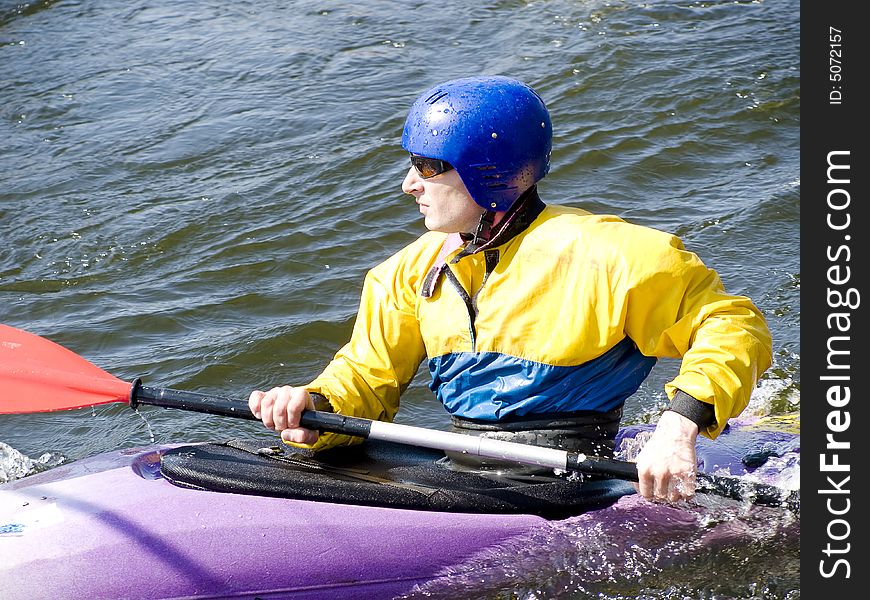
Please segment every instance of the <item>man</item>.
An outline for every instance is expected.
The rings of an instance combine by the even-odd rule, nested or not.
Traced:
[[[266,426],[279,431],[286,442],[324,447],[353,442],[347,437],[299,428],[300,412],[314,407],[371,419],[392,420],[398,409],[399,397],[427,357],[433,390],[449,412],[455,427],[466,432],[604,454],[611,453],[624,401],[637,390],[659,357],[682,357],[680,373],[665,386],[671,402],[637,460],[640,493],[645,497],[675,501],[694,494],[696,462],[695,443],[699,433],[715,439],[728,420],[742,412],[760,375],[771,365],[771,338],[763,317],[748,298],[726,294],[718,276],[672,235],[575,208],[543,204],[536,186],[549,170],[552,132],[547,106],[529,86],[507,77],[478,77],[445,82],[424,92],[412,106],[403,129],[402,147],[410,153],[411,166],[401,188],[415,198],[429,232],[368,272],[352,337],[318,378],[304,387],[285,386],[250,393],[249,407]]]

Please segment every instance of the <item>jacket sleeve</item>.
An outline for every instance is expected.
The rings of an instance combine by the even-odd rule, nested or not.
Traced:
[[[756,383],[772,361],[771,335],[761,312],[747,297],[727,294],[717,273],[705,266],[697,255],[686,250],[678,237],[638,227],[644,231],[632,236],[635,253],[628,266],[625,330],[644,354],[661,358],[682,358],[679,374],[664,387],[670,399],[680,390],[699,400],[713,405],[717,422],[700,432],[710,438],[716,438],[730,418],[738,416],[746,407]]]
[[[360,305],[349,343],[341,348],[323,372],[304,388],[325,395],[336,413],[377,420],[392,421],[398,409],[400,395],[413,378],[425,354],[423,343],[415,313],[416,299],[413,277],[405,276],[406,268],[399,253],[367,273],[362,291]],[[313,447],[317,450],[360,442],[359,438],[324,432]]]

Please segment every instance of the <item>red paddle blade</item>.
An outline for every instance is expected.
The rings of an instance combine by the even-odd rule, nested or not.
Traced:
[[[132,385],[108,373],[67,349],[42,337],[0,323],[0,414],[11,414],[52,411],[77,408],[113,402],[128,402]]]

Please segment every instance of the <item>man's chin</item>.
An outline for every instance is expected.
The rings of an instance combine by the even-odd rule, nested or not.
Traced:
[[[436,221],[427,217],[424,220],[424,225],[429,231],[445,233],[446,234],[457,233],[461,233],[463,229],[467,229],[469,228]]]
[[[439,223],[433,219],[426,217],[424,220],[424,224],[426,228],[430,231],[442,232],[447,233],[444,229],[443,224]]]

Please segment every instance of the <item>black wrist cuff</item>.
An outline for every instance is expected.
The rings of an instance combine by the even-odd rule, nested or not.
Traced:
[[[715,411],[712,405],[698,400],[686,393],[678,390],[667,409],[677,413],[689,419],[699,426],[699,430],[704,430],[716,423]]]
[[[310,392],[310,397],[312,398],[315,408],[315,410],[323,412],[328,412],[332,413],[335,412],[333,407],[327,398],[323,395],[319,393],[315,392]]]

